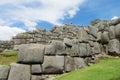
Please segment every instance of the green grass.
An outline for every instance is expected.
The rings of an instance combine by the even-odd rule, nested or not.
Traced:
[[[109,58],[101,60],[100,61],[100,62],[89,67],[84,68],[79,70],[74,71],[67,74],[65,74],[62,76],[57,77],[55,80],[120,80],[120,58]]]
[[[0,65],[8,65],[14,62],[16,62],[17,58],[17,51],[7,51],[5,52],[1,52],[0,55]]]

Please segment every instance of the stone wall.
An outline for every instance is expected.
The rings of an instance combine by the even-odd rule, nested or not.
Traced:
[[[33,31],[25,33],[19,34],[13,38],[14,43],[15,45],[19,45],[18,48],[18,59],[16,63],[11,63],[10,67],[4,66],[0,66],[0,79],[5,80],[49,80],[49,78],[54,78],[56,75],[68,72],[85,67],[91,65],[91,63],[96,63],[97,59],[95,56],[99,54],[101,54],[120,55],[120,19],[116,19],[118,20],[106,21],[101,21],[93,26],[92,25],[84,27],[73,27],[73,25],[72,24],[68,24],[63,26],[57,26],[52,28],[51,32],[48,32],[45,30],[40,29],[36,31]]]
[[[14,42],[12,41],[0,41],[0,52],[4,51],[5,50],[12,50],[14,46]]]
[[[39,29],[34,31],[30,31],[25,33],[19,34],[17,36],[13,37],[13,40],[15,45],[26,44],[36,43],[43,44],[47,44],[51,43],[52,39],[53,40],[63,41],[67,39],[65,38],[69,39],[71,39],[67,41],[74,40],[78,47],[80,45],[76,43],[82,43],[82,45],[86,45],[93,49],[94,48],[98,48],[99,46],[101,50],[102,48],[102,52],[106,53],[115,54],[113,53],[120,54],[119,46],[120,42],[120,18],[116,20],[107,21],[103,20],[102,20],[94,25],[93,27],[93,25],[87,26],[75,26],[71,23],[65,24],[67,25],[59,26],[54,26],[51,30],[50,32],[49,32],[44,29]],[[96,53],[98,53],[97,50]]]
[[[17,63],[13,63],[9,66],[11,67],[5,66],[0,66],[0,80],[48,80],[51,78],[53,78],[58,75],[64,73],[72,71],[78,69],[83,68],[89,65],[89,63],[93,63],[94,58],[91,57],[95,55],[95,53],[91,53],[92,51],[90,48],[87,52],[87,49],[91,47],[88,44],[84,43],[77,43],[80,45],[76,45],[76,42],[67,38],[65,38],[64,41],[53,40],[50,44],[45,45],[41,44],[23,44],[19,46],[18,55]],[[79,47],[77,46],[81,46],[81,48]],[[100,54],[99,52],[98,54]]]
[[[63,40],[65,38],[75,39],[77,34],[78,29],[75,27],[73,27],[73,25],[69,23],[70,24],[67,24],[63,26],[54,26],[51,30],[50,32],[49,32],[44,29],[40,29],[32,31],[26,32],[27,33],[18,34],[17,36],[13,37],[13,41],[15,42],[15,45],[25,44],[34,43],[47,44],[52,40]]]

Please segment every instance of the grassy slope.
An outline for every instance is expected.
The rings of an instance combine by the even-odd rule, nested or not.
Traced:
[[[7,52],[1,52],[0,55],[0,65],[8,65],[13,62],[16,62],[17,58],[17,52],[15,51],[11,51]]]
[[[100,62],[96,64],[89,67],[84,68],[79,70],[74,71],[64,75],[56,78],[55,80],[120,80],[120,58],[109,58],[107,59],[101,60]]]

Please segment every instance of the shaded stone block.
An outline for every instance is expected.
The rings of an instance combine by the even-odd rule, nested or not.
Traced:
[[[27,65],[20,64],[14,63],[11,64],[11,69],[9,75],[8,80],[30,80],[30,75],[31,77],[30,71],[30,67],[31,66]]]

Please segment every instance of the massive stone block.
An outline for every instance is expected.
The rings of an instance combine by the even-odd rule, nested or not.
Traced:
[[[4,65],[0,65],[0,80],[7,80],[9,74],[8,74],[10,70],[10,68],[9,67]]]
[[[83,28],[79,28],[77,36],[79,40],[79,42],[86,42],[84,43],[88,42],[88,34]]]
[[[86,66],[87,66],[83,58],[77,57],[75,57],[74,60],[74,69],[78,69],[83,68]]]
[[[96,41],[96,38],[93,36],[89,34],[88,35],[89,41]],[[97,34],[96,33],[96,35],[97,35]]]
[[[31,44],[27,45],[22,45],[19,47],[18,58],[18,62],[21,63],[26,63],[30,64],[33,63],[33,64],[37,63],[42,64],[43,63],[44,53],[44,45],[36,44]]]
[[[105,26],[103,22],[99,22],[101,23],[98,23],[98,30],[100,31],[104,31],[105,27]]]
[[[109,41],[108,48],[108,52],[112,54],[120,54],[120,43],[117,39],[113,39]]]
[[[89,33],[96,38],[97,38],[98,28],[94,26],[90,26],[89,29]]]
[[[42,65],[43,69],[43,73],[48,74],[52,74],[63,73],[64,69],[64,56],[45,56],[44,59],[44,63]]]
[[[97,41],[99,41],[100,42],[102,38],[102,32],[98,32],[97,35]]]
[[[65,59],[65,71],[67,72],[75,70],[74,69],[75,64],[74,63],[74,58],[69,56],[66,56]]]
[[[101,41],[103,44],[107,44],[109,41],[109,36],[107,31],[104,31],[101,37]]]
[[[88,52],[87,51],[87,44],[85,43],[80,43],[79,45],[80,53],[79,51],[79,56],[89,56]]]
[[[42,73],[42,66],[39,64],[35,64],[31,66],[31,73],[34,74],[38,74]]]
[[[55,40],[57,41],[53,40],[51,44],[46,46],[45,53],[45,55],[65,55],[66,54],[65,51],[65,44],[63,42],[59,41]]]
[[[64,44],[69,47],[72,47],[73,43],[73,41],[67,38],[64,38]]]
[[[8,80],[30,80],[30,75],[31,77],[30,71],[30,67],[31,66],[27,65],[20,64],[14,63],[11,64],[11,69],[9,75]]]
[[[46,45],[45,48],[45,55],[56,55],[56,51],[54,46],[52,45]]]
[[[94,42],[93,53],[94,54],[98,54],[102,53],[100,44],[98,42]]]
[[[92,41],[87,42],[89,43],[90,47],[93,47],[94,46],[94,42]]]
[[[79,56],[83,57],[92,55],[92,51],[90,45],[87,43],[78,43],[80,44],[73,45],[71,49],[71,53],[70,56],[75,57],[81,57]]]
[[[87,52],[86,56],[91,56],[93,54],[92,50],[92,46],[91,48],[90,44],[87,44]]]
[[[61,41],[57,41],[53,40],[51,44],[53,47],[54,45],[55,53],[58,55],[62,55],[66,54],[65,51],[65,46],[63,42]]]
[[[70,56],[76,57],[74,56],[78,57],[79,55],[79,46],[80,45],[77,44],[73,45],[71,49],[71,53]]]
[[[69,56],[65,57],[65,70],[66,72],[73,71],[73,70],[82,68],[86,66],[87,66],[83,58],[77,57],[72,57]]]
[[[115,26],[115,33],[116,37],[120,40],[120,24],[119,24]]]
[[[109,29],[109,38],[111,39],[115,39],[116,38],[115,35],[115,27],[114,26],[110,26]]]

